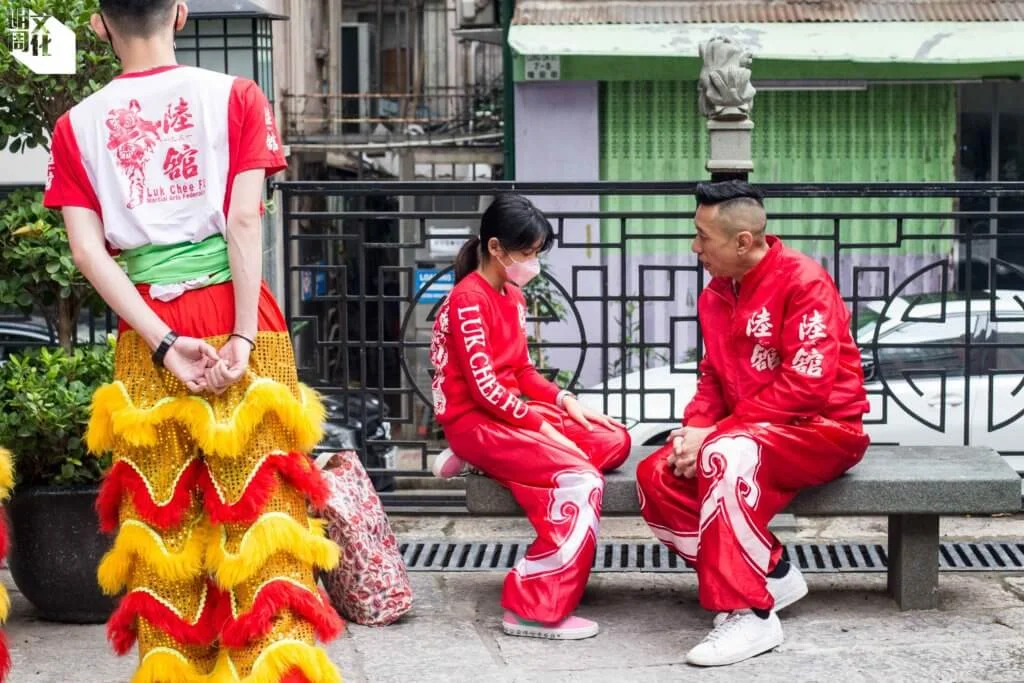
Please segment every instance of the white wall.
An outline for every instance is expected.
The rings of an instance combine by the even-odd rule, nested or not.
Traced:
[[[515,132],[516,180],[526,182],[584,182],[600,180],[600,153],[599,88],[598,82],[515,83]],[[545,341],[580,343],[584,334],[589,341],[599,341],[607,335],[601,331],[602,312],[600,303],[591,301],[576,303],[585,328],[581,331],[574,316],[564,323],[545,323],[540,334]],[[545,259],[549,272],[573,295],[573,267],[599,267],[604,265],[600,248],[586,249],[577,246],[563,249],[556,246]],[[541,210],[551,213],[565,212],[598,213],[601,200],[596,196],[540,196],[531,198]],[[595,219],[566,219],[561,226],[564,240],[577,245],[600,240],[600,222]],[[604,380],[600,350],[589,352],[580,377],[583,386]],[[554,367],[576,370],[581,351],[572,349],[550,349],[546,354]],[[584,289],[595,286],[600,275],[590,272],[579,277],[576,284]],[[610,267],[606,279],[615,284],[619,276],[617,271]],[[609,292],[614,293],[614,284],[610,284]]]
[[[43,148],[35,148],[13,154],[6,151],[0,151],[0,184],[14,184],[18,183],[33,184],[41,184],[45,182],[49,154]]]

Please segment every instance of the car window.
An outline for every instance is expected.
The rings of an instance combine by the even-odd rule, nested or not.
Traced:
[[[0,332],[0,362],[4,362],[10,355],[20,353],[33,348],[53,342],[47,338],[45,330],[9,330]]]
[[[1024,371],[1024,321],[997,320],[995,324],[996,332],[991,341],[995,343],[1006,344],[1012,344],[1012,347],[997,349],[995,355],[995,370],[1000,371]],[[1010,314],[1005,317],[1018,317],[1018,315]]]
[[[13,336],[9,334],[0,333],[0,363],[6,361],[9,356],[23,351],[31,342],[20,336]]]
[[[949,376],[965,374],[965,349],[957,346],[965,342],[965,321],[963,315],[947,314],[945,321],[908,321],[880,336],[878,344],[907,344],[900,347],[882,347],[878,349],[878,368],[867,367],[869,378],[901,379],[905,372],[926,372],[945,373]],[[976,374],[989,370],[992,364],[985,356],[992,354],[980,349],[972,352],[971,373]],[[984,340],[986,319],[982,316],[972,316],[972,340],[979,342]],[[869,347],[864,353],[869,366],[873,366]]]

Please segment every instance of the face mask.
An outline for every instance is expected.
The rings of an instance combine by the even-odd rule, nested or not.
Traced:
[[[518,262],[513,259],[510,265],[501,264],[505,267],[507,278],[522,288],[541,272],[541,267],[538,259],[535,257],[522,262]]]

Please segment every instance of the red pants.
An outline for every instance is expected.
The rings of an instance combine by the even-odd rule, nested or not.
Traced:
[[[795,425],[746,425],[738,429],[712,432],[699,453],[695,478],[679,478],[669,469],[666,460],[672,451],[671,444],[661,448],[638,465],[637,480],[642,515],[656,537],[696,568],[701,606],[714,612],[749,608],[770,609],[774,602],[766,587],[766,575],[777,565],[782,553],[782,546],[767,527],[772,518],[784,509],[801,489],[832,481],[861,460],[870,440],[857,425],[816,418]]]
[[[536,432],[489,420],[463,430],[457,424],[447,438],[454,453],[509,489],[526,514],[538,535],[524,557],[506,576],[501,605],[524,619],[548,623],[560,621],[571,614],[582,596],[593,562],[598,531],[604,482],[602,473],[619,467],[628,457],[631,441],[628,433],[622,428],[609,429],[597,424],[590,433],[553,405],[531,403],[543,416],[585,452],[587,460]]]

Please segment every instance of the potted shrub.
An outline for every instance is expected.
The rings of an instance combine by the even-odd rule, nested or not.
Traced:
[[[57,334],[60,348],[34,350],[9,359],[0,369],[0,442],[14,453],[17,476],[15,490],[9,506],[12,547],[8,560],[16,585],[47,619],[87,622],[104,620],[114,603],[102,595],[96,581],[96,567],[111,539],[100,534],[94,506],[99,480],[107,461],[87,454],[83,438],[93,390],[112,376],[112,349],[107,345],[74,347],[80,308],[99,304],[95,293],[73,264],[60,214],[43,208],[41,190],[27,190],[10,195],[0,206],[0,309],[14,308],[43,315]],[[59,117],[118,73],[119,66],[111,51],[88,27],[89,17],[98,10],[98,0],[0,0],[0,25],[7,26],[13,12],[27,10],[57,18],[77,34],[76,73],[68,75],[36,75],[14,59],[9,50],[0,50],[0,148],[14,152],[37,147],[48,148],[51,133]]]
[[[44,619],[80,623],[102,623],[114,608],[114,601],[103,595],[97,583],[96,570],[102,556],[110,546],[113,539],[101,533],[94,508],[102,475],[109,463],[109,456],[95,457],[87,452],[84,435],[88,419],[91,394],[101,384],[111,380],[113,367],[113,340],[109,344],[77,347],[70,353],[61,348],[40,348],[11,356],[0,368],[0,442],[14,454],[16,477],[15,492],[7,506],[12,546],[8,561],[14,583]]]

